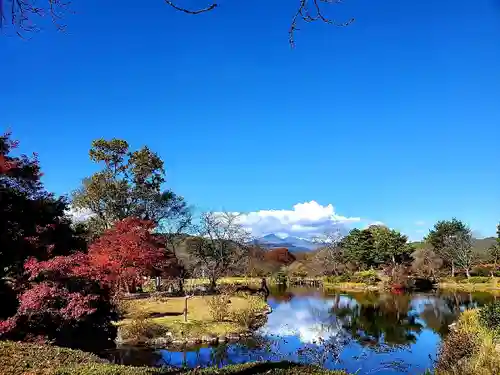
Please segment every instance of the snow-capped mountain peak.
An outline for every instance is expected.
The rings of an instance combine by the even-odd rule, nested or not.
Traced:
[[[320,244],[318,244],[313,241],[303,238],[288,235],[284,235],[280,233],[271,233],[257,239],[254,242],[262,246],[269,248],[282,247],[286,247],[290,251],[310,251],[314,250],[320,246]]]

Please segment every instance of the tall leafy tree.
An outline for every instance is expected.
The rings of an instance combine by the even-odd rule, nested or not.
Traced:
[[[393,267],[406,261],[410,260],[413,249],[411,245],[408,242],[408,237],[395,230],[382,226],[371,226],[367,229],[371,231],[374,237],[374,249],[378,263],[383,264],[389,264]]]
[[[447,262],[451,269],[452,278],[455,274],[455,270],[457,265],[457,256],[456,249],[453,244],[452,238],[459,236],[464,239],[467,239],[467,234],[471,232],[465,223],[453,217],[451,220],[443,220],[437,222],[426,237],[425,242],[430,245],[435,253],[441,257],[446,262]]]
[[[498,265],[500,261],[500,224],[498,224],[497,227],[497,234],[496,243],[491,245],[488,249],[488,254],[489,260],[493,263],[494,267],[494,270],[492,270],[492,277],[493,275],[493,271],[496,271]]]
[[[182,222],[183,227],[190,218],[189,209],[183,198],[168,190],[162,190],[166,179],[163,160],[147,147],[134,151],[130,151],[128,143],[124,140],[114,139],[109,140],[99,139],[93,141],[89,154],[92,161],[103,165],[102,169],[91,176],[84,179],[81,187],[73,193],[72,205],[77,209],[86,210],[93,213],[89,223],[91,231],[97,235],[112,227],[115,222],[131,217],[150,221],[157,225],[170,220]],[[184,222],[178,218],[185,218]]]
[[[360,267],[372,267],[377,264],[376,255],[374,252],[375,244],[375,239],[371,231],[367,230],[362,230],[355,228],[349,232],[349,234],[343,238],[340,244],[346,260],[356,264]]]
[[[343,238],[340,244],[343,250],[346,259],[363,267],[375,267],[380,265],[390,263],[393,267],[410,259],[412,248],[408,243],[407,237],[396,231],[383,226],[371,226],[363,230],[357,229],[351,230],[347,236]]]
[[[497,246],[500,247],[500,222],[497,226],[497,232],[496,230],[497,237],[496,242],[497,240]]]

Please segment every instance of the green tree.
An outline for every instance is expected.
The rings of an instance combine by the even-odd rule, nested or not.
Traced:
[[[433,228],[425,238],[425,242],[431,246],[433,250],[443,261],[447,262],[451,269],[451,276],[455,276],[455,268],[457,265],[457,253],[454,247],[455,244],[458,239],[466,241],[470,232],[470,230],[465,223],[453,217],[452,220],[443,220],[436,223]],[[458,238],[455,236],[460,235]]]
[[[492,245],[488,248],[488,253],[489,261],[493,262],[494,266],[494,270],[492,270],[492,277],[493,275],[493,271],[496,271],[498,263],[499,263],[500,259],[500,224],[498,224],[497,227],[497,236],[496,243]]]
[[[497,237],[496,242],[497,240],[497,245],[500,249],[500,222],[497,226]]]
[[[375,245],[374,250],[379,264],[391,264],[392,267],[410,260],[413,247],[408,242],[408,237],[395,230],[382,226],[371,226],[367,229],[371,231],[375,239],[374,244]]]
[[[376,265],[376,254],[374,253],[375,245],[375,239],[371,231],[367,230],[362,230],[355,228],[349,232],[349,234],[343,238],[340,244],[344,254],[345,259],[350,262],[355,263],[359,268],[368,267],[372,267]]]
[[[130,217],[136,217],[143,220],[150,220],[161,227],[165,222],[178,222],[182,227],[186,227],[186,220],[190,220],[189,210],[184,199],[171,191],[162,189],[166,179],[163,160],[156,154],[146,146],[136,151],[130,151],[128,143],[123,140],[115,139],[109,140],[99,139],[93,141],[89,154],[93,162],[103,164],[103,168],[91,176],[84,179],[81,187],[73,193],[72,206],[77,209],[87,210],[93,214],[88,223],[92,234],[97,235],[110,228],[115,222]]]
[[[375,267],[384,264],[391,264],[393,267],[409,260],[413,250],[412,246],[408,244],[408,238],[397,231],[386,227],[378,226],[371,226],[363,230],[357,229],[351,230],[347,236],[343,238],[340,243],[345,259],[355,263],[363,267]]]

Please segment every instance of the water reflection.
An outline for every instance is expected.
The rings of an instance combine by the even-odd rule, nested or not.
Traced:
[[[216,366],[253,361],[268,360],[274,361],[287,360],[318,364],[328,368],[342,368],[360,374],[419,374],[431,367],[440,341],[448,332],[448,327],[464,309],[481,306],[496,298],[488,293],[447,293],[419,294],[361,293],[329,293],[315,289],[300,288],[285,290],[272,290],[268,302],[273,309],[266,324],[257,332],[258,338],[244,343],[220,345],[216,347],[198,347],[183,351],[173,350],[146,351],[131,348],[120,350],[115,360],[120,363],[158,365],[167,364],[181,367]]]

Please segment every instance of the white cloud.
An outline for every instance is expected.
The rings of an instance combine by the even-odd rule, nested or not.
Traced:
[[[280,235],[289,235],[306,238],[311,238],[336,229],[344,229],[346,224],[362,221],[360,217],[348,217],[337,214],[332,204],[325,206],[319,204],[315,201],[295,204],[291,210],[263,210],[242,214],[239,219],[241,224],[250,230],[252,234],[257,237],[271,233],[280,233]]]
[[[288,303],[281,303],[275,307],[272,314],[268,316],[268,322],[258,331],[265,336],[278,336],[282,337],[291,336],[296,336],[304,343],[317,343],[321,340],[328,340],[341,334],[341,330],[333,319],[330,310],[337,301],[333,299],[318,300],[314,298],[302,298],[299,300],[293,300]],[[345,306],[353,303],[346,297],[340,297],[339,306]]]
[[[415,223],[416,226],[424,226],[426,224],[425,221],[421,220],[417,221]]]
[[[64,213],[75,223],[82,222],[86,221],[91,218],[94,214],[91,210],[87,209],[74,209],[74,208],[70,206],[68,210]]]

